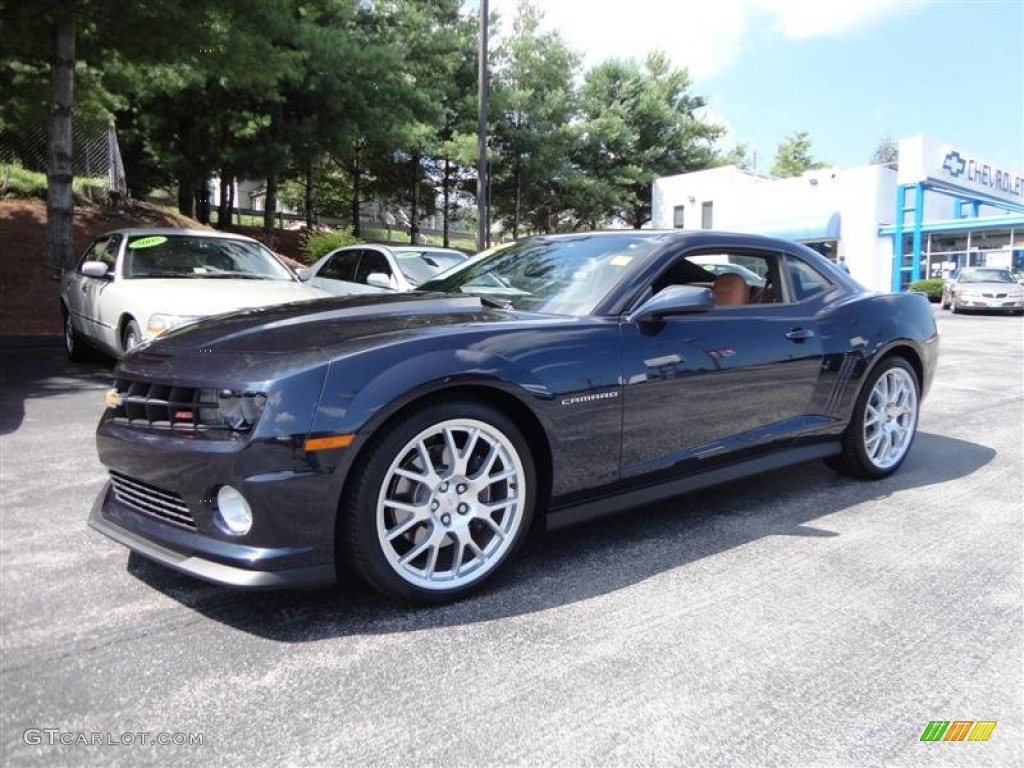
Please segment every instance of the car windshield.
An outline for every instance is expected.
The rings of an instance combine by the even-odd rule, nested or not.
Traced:
[[[431,279],[440,273],[466,260],[466,256],[460,252],[452,251],[442,251],[423,249],[401,249],[394,252],[399,267],[406,278],[414,285],[418,285]]]
[[[503,248],[479,254],[464,265],[420,286],[422,290],[472,294],[497,302],[508,308],[548,313],[580,316],[589,314],[622,278],[633,261],[658,247],[660,241],[649,237],[622,235],[581,235],[573,237],[527,239]]]
[[[959,279],[960,283],[1013,283],[1015,282],[1011,274],[1008,270],[998,269],[976,269],[962,272]]]
[[[293,280],[291,273],[269,250],[257,243],[247,240],[189,235],[143,235],[130,237],[126,246],[123,276],[128,279],[163,278],[230,278],[272,280]]]

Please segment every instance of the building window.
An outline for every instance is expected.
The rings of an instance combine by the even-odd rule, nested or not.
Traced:
[[[713,229],[713,202],[709,201],[702,203],[702,229]]]
[[[681,229],[684,228],[684,222],[685,206],[675,206],[673,210],[673,228],[677,228]]]

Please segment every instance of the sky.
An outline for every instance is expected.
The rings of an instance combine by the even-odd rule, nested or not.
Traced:
[[[558,31],[570,46],[584,55],[586,68],[609,58],[641,58],[651,50],[664,50],[678,67],[687,67],[693,82],[692,93],[706,97],[709,117],[730,131],[718,145],[723,150],[743,142],[756,156],[758,172],[768,172],[779,143],[795,131],[807,131],[815,158],[840,166],[864,165],[886,135],[895,140],[924,133],[999,165],[1024,173],[1024,0],[539,0],[546,30]],[[510,21],[517,0],[490,0],[491,9]]]

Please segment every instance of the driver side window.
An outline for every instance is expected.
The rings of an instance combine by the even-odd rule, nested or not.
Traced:
[[[82,264],[87,261],[95,261],[103,263],[107,266],[108,271],[113,271],[116,260],[120,238],[115,236],[107,236],[100,238],[93,242],[80,261],[78,266],[80,271]]]
[[[392,271],[385,256],[380,252],[372,250],[364,250],[359,265],[354,281],[361,284],[367,284],[367,279],[370,274],[375,273],[379,273],[391,277]]]
[[[779,288],[779,256],[773,252],[764,252],[733,250],[725,251],[718,250],[686,253],[675,261],[652,285],[655,294],[669,285],[685,285],[709,288],[714,295],[716,308],[725,308],[755,304],[781,303],[784,299]]]

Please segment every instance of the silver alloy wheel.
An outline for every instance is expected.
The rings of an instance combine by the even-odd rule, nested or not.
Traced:
[[[376,518],[378,541],[389,565],[404,581],[423,589],[435,591],[455,589],[473,583],[499,565],[515,541],[524,516],[526,500],[525,474],[522,462],[511,440],[491,424],[471,419],[451,419],[428,427],[406,443],[387,470],[378,496]]]
[[[898,366],[888,370],[875,382],[864,411],[864,447],[867,458],[878,469],[887,469],[899,463],[907,452],[915,433],[918,410],[918,395],[915,380],[909,372]]]

